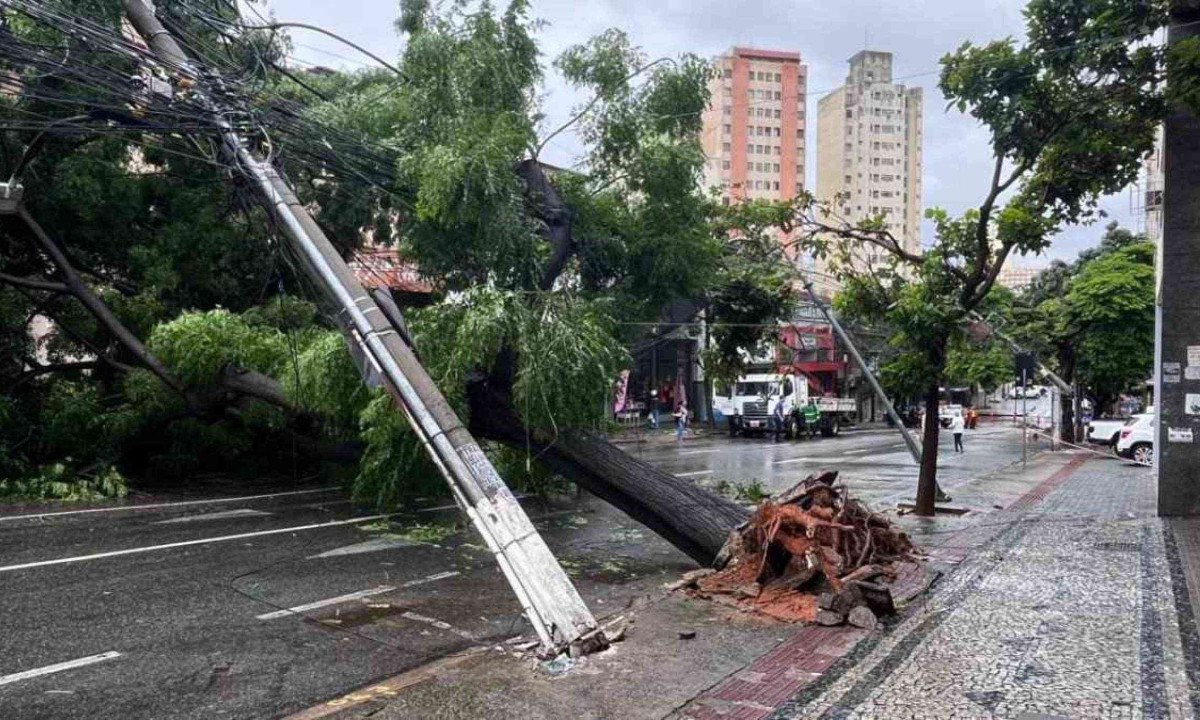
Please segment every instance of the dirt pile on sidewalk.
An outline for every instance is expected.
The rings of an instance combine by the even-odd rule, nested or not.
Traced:
[[[837,471],[813,475],[776,498],[764,501],[745,525],[733,532],[715,564],[720,569],[691,572],[675,585],[698,597],[717,600],[788,621],[813,621],[832,626],[848,621],[861,627],[873,627],[877,616],[895,611],[889,584],[895,579],[903,563],[913,563],[914,547],[905,533],[862,503],[849,497],[845,485],[836,485]]]

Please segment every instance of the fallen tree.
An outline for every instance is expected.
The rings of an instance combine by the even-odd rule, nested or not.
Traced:
[[[711,491],[641,461],[613,445],[602,434],[582,429],[568,429],[556,434],[527,428],[513,408],[510,395],[491,387],[485,377],[476,376],[469,387],[471,430],[476,436],[502,443],[516,449],[529,452],[548,467],[623,511],[655,532],[704,566],[712,563],[729,537],[730,531],[746,521],[750,514],[745,508]]]
[[[835,484],[838,472],[824,472],[811,476],[776,498],[765,500],[746,523],[732,533],[716,561],[716,571],[690,574],[679,584],[701,597],[726,597],[750,609],[785,620],[815,621],[829,626],[848,621],[861,627],[873,627],[877,616],[893,613],[896,604],[888,583],[913,564],[915,548],[905,533],[849,495],[846,486]]]

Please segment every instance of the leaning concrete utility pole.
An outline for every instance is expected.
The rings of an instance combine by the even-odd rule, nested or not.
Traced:
[[[920,445],[904,425],[886,394],[847,333],[822,300],[817,296],[811,279],[806,276],[803,282],[812,302],[817,306],[837,333],[883,405],[886,412],[900,432],[907,447],[917,465],[921,464],[922,450]]]
[[[190,81],[211,113],[211,119],[222,134],[223,152],[251,181],[266,209],[274,216],[308,272],[334,305],[352,343],[358,345],[382,378],[386,388],[449,483],[455,499],[471,519],[495,557],[541,641],[543,655],[585,652],[606,643],[597,623],[569,579],[499,475],[375,300],[368,294],[287,183],[272,167],[253,151],[223,117],[207,90],[208,77],[192,64],[157,16],[149,0],[122,0],[127,17],[170,76]]]
[[[1163,175],[1163,231],[1159,256],[1159,292],[1157,310],[1155,381],[1156,435],[1154,446],[1158,479],[1158,514],[1164,516],[1187,516],[1200,514],[1200,485],[1197,481],[1197,470],[1200,466],[1200,301],[1200,244],[1200,187],[1197,183],[1197,171],[1200,167],[1200,116],[1180,101],[1170,110],[1164,125]],[[1168,43],[1169,47],[1200,36],[1200,0],[1172,0]],[[1168,75],[1167,86],[1189,80]]]

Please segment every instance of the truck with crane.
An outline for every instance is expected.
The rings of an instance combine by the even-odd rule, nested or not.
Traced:
[[[753,373],[741,376],[729,389],[729,395],[721,400],[727,415],[730,436],[760,436],[768,433],[793,439],[814,435],[818,432],[824,437],[836,437],[858,409],[855,399],[818,396],[812,394],[810,384],[800,375],[790,372],[770,373]]]

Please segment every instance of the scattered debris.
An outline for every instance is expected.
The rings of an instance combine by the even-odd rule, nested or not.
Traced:
[[[678,632],[679,638],[683,640],[690,640],[695,638],[697,634],[695,630],[682,630]]]
[[[848,613],[847,620],[853,626],[868,630],[873,630],[877,625],[878,621],[876,616],[867,606],[859,606],[854,608]]]
[[[577,662],[567,654],[565,653],[552,659],[540,662],[539,664],[542,670],[551,676],[561,676],[570,670]]]
[[[845,485],[835,485],[837,471],[826,471],[809,477],[775,499],[764,501],[746,524],[731,533],[715,564],[719,568],[690,572],[668,588],[683,589],[696,596],[759,612],[779,619],[840,625],[846,622],[869,629],[875,627],[879,617],[895,612],[895,602],[888,584],[895,580],[902,563],[913,563],[914,546],[904,532],[859,501],[849,498]]]

